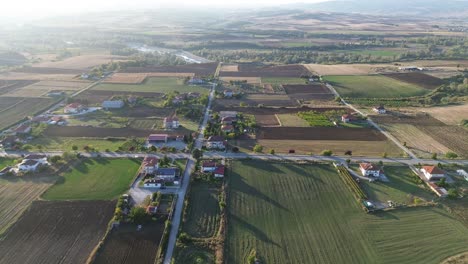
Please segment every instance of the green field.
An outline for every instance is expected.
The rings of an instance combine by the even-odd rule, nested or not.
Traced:
[[[378,75],[368,76],[325,76],[324,80],[332,84],[339,94],[343,97],[366,98],[396,98],[403,97],[420,96],[425,94],[429,91],[421,87],[411,84],[403,82],[387,77]]]
[[[49,98],[23,98],[23,99],[10,106],[0,110],[0,130],[4,129],[17,123],[29,116],[35,115],[39,112],[45,110],[54,104],[57,101]],[[0,97],[0,103],[3,101],[16,100],[16,98]]]
[[[0,158],[0,170],[1,170],[6,167],[9,166],[14,165],[15,160],[14,159],[6,158],[2,158],[4,157]]]
[[[324,127],[330,127],[334,126],[334,125],[327,116],[321,113],[316,112],[312,111],[307,111],[309,112],[300,112],[296,115],[301,118],[307,123],[309,124],[309,126],[315,127],[319,126]]]
[[[273,84],[271,85],[290,84],[305,84],[306,82],[306,80],[302,78],[286,77],[262,77],[261,80],[262,83]]]
[[[114,199],[126,191],[135,175],[140,165],[141,160],[125,159],[85,159],[69,171],[63,174],[61,178],[51,188],[46,191],[42,197],[47,200],[107,200]]]
[[[207,87],[195,86],[189,86],[184,84],[184,79],[175,77],[155,77],[151,78],[148,78],[144,83],[140,84],[101,84],[91,89],[96,90],[114,91],[129,92],[141,92],[164,93],[169,93],[177,91],[181,93],[196,92],[207,94],[209,93],[209,89]]]
[[[281,126],[290,127],[309,127],[309,126],[308,122],[301,118],[296,114],[276,114],[277,118],[280,120],[281,124]]]
[[[32,146],[32,150],[38,150],[37,146],[41,146],[41,150],[55,150],[72,151],[72,148],[74,145],[78,147],[78,151],[83,151],[84,146],[88,146],[98,151],[103,151],[107,150],[113,151],[117,151],[119,147],[123,146],[125,144],[129,141],[125,139],[115,139],[109,140],[101,138],[84,138],[62,137],[52,137],[41,136],[34,139],[27,144]]]
[[[332,165],[302,165],[269,163],[256,160],[234,161],[232,171],[229,178],[230,194],[228,203],[229,213],[228,224],[227,263],[245,263],[247,257],[254,248],[264,263],[360,263],[437,263],[449,256],[468,250],[468,228],[445,211],[437,208],[412,208],[393,211],[385,213],[369,214],[364,213]]]

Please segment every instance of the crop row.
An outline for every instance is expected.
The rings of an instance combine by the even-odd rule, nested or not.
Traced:
[[[367,196],[354,179],[349,172],[345,167],[340,165],[341,166],[337,166],[339,173],[342,177],[345,182],[357,196],[358,199],[367,199]]]

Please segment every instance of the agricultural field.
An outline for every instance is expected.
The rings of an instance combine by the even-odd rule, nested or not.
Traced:
[[[429,114],[433,117],[439,120],[448,125],[459,125],[462,120],[468,120],[468,104],[464,104],[460,105],[449,106],[435,107],[430,107],[422,109],[418,108],[414,109],[409,109],[416,111],[423,111]]]
[[[306,64],[305,67],[310,71],[318,74],[323,76],[334,75],[365,75],[374,74],[382,71],[391,70],[397,70],[397,67],[389,64],[338,64],[334,65],[318,64]]]
[[[182,73],[186,74],[188,73],[193,74],[197,76],[207,76],[214,75],[216,70],[218,66],[218,63],[214,62],[212,63],[190,64],[171,66],[161,66],[139,67],[129,67],[120,71],[126,73]]]
[[[55,202],[41,201],[34,201],[32,205],[11,228],[5,237],[0,242],[0,263],[22,263],[26,264],[41,263],[85,263],[88,257],[105,233],[109,222],[113,215],[115,207],[115,201],[59,201]]]
[[[432,90],[437,88],[445,83],[444,81],[440,79],[423,73],[417,72],[412,72],[408,73],[401,73],[389,74],[385,74],[385,76],[404,82],[416,85],[422,87],[426,89]]]
[[[270,115],[263,114],[259,115],[254,115],[256,122],[259,126],[264,127],[276,126],[280,126],[280,124],[278,120],[277,115],[272,114]]]
[[[296,114],[279,114],[275,116],[279,119],[281,126],[288,127],[308,127],[310,126],[309,123],[302,118],[300,117]]]
[[[262,78],[258,77],[220,77],[220,80],[225,82],[236,81],[245,81],[249,84],[258,84],[262,83]]]
[[[289,65],[267,66],[259,66],[252,64],[244,63],[246,64],[238,64],[238,71],[220,71],[219,76],[222,77],[261,77],[263,83],[268,83],[262,78],[267,78],[271,77],[278,78],[276,77],[287,78],[298,78],[304,75],[309,75],[310,73],[304,66],[300,65]]]
[[[140,160],[132,159],[106,159],[99,158],[95,159],[86,159],[75,165],[68,171],[62,174],[60,179],[50,188],[45,192],[42,198],[46,200],[109,200],[114,199],[123,193],[128,189],[140,166]]]
[[[121,138],[128,137],[126,138],[134,137],[141,138],[146,137],[150,134],[159,132],[157,130],[146,130],[124,127],[126,128],[113,128],[97,127],[75,126],[62,126],[60,127],[49,127],[44,131],[44,135],[48,137],[80,137],[101,138],[116,137]],[[186,131],[181,129],[176,132],[169,131],[165,131],[169,134],[179,134],[183,135]]]
[[[228,218],[227,259],[228,263],[244,263],[253,249],[257,252],[262,262],[269,263],[437,263],[450,256],[466,251],[468,240],[468,228],[440,208],[411,208],[394,211],[371,214],[364,213],[348,188],[331,165],[305,165],[283,164],[246,160],[234,162],[232,172],[229,179],[230,193],[228,204],[230,211]],[[420,223],[432,223],[426,225]]]
[[[31,80],[0,80],[0,95],[2,95],[31,85],[38,82],[39,81]]]
[[[371,76],[325,76],[324,80],[332,84],[339,94],[343,97],[366,98],[394,98],[403,97],[420,96],[426,94],[428,90],[413,84],[407,83],[380,75],[375,75]]]
[[[244,98],[240,99],[217,99],[215,104],[225,107],[238,107],[241,103],[252,107],[256,107],[260,104],[269,107],[275,106],[280,107],[293,107],[299,104],[286,95],[282,94],[247,94]]]
[[[274,85],[291,84],[304,84],[306,83],[306,79],[301,78],[285,77],[264,77],[262,78],[261,79],[262,83],[266,83]]]
[[[208,94],[209,90],[207,87],[195,86],[191,86],[184,84],[184,78],[172,77],[154,77],[152,78],[148,78],[141,84],[133,85],[135,84],[100,84],[92,88],[91,91],[103,91],[130,92],[138,92],[161,93],[169,93],[177,91],[181,93],[196,92],[204,94]]]
[[[103,100],[107,100],[111,98],[116,96],[120,96],[124,97],[129,96],[143,97],[144,98],[154,100],[162,100],[163,93],[143,92],[119,91],[97,90],[87,90],[74,97],[77,99],[87,103],[89,105],[101,105]]]
[[[354,128],[318,127],[264,127],[259,129],[257,135],[257,139],[264,139],[287,140],[293,139],[298,140],[346,140],[369,141],[385,141],[386,137],[377,130],[369,128]]]
[[[20,88],[14,90],[6,93],[1,96],[8,97],[37,97],[46,96],[49,92],[53,92],[62,91],[70,93],[71,92],[80,90],[84,88],[90,84],[89,82],[77,81],[73,82],[67,81],[39,81],[39,82]]]
[[[83,148],[87,146],[93,149],[99,151],[106,151],[104,150],[117,151],[121,147],[130,142],[127,138],[111,138],[107,139],[101,138],[70,137],[49,137],[43,135],[34,139],[30,142],[28,144],[37,149],[37,146],[41,145],[41,150],[45,150],[47,151],[54,150],[71,151],[73,150],[73,146],[77,146],[79,151],[85,150]],[[139,139],[143,141],[145,139]]]
[[[33,65],[33,67],[42,68],[58,68],[65,69],[84,70],[114,61],[114,62],[123,61],[127,60],[127,57],[121,56],[112,55],[94,54],[86,54],[88,55],[74,56],[63,60],[53,61],[46,61],[38,63]]]
[[[309,124],[309,126],[314,127],[331,127],[335,126],[330,120],[327,116],[322,113],[315,112],[311,111],[307,112],[299,112],[297,115]]]
[[[146,78],[155,77],[179,77],[183,78],[188,77],[192,77],[195,75],[192,73],[115,73],[108,77],[103,81],[103,83],[126,84],[140,84],[146,80]]]
[[[6,108],[0,110],[0,130],[6,128],[15,124],[29,116],[31,116],[48,108],[53,105],[56,101],[54,99],[46,98],[25,98],[19,101],[15,98],[0,97],[0,105],[4,103],[1,102],[12,100],[16,101],[16,103]]]
[[[31,204],[34,200],[38,199],[41,194],[51,186],[52,186],[57,179],[55,176],[39,176],[35,175],[33,176],[25,176],[21,178],[13,176],[2,176],[0,179],[0,236],[6,231],[8,227],[12,225]],[[0,159],[0,169],[2,169],[8,165],[13,165],[14,160]]]
[[[142,230],[137,231],[137,226],[134,224],[129,224],[125,223],[121,224],[108,235],[104,244],[99,251],[98,255],[93,263],[99,264],[134,263],[142,263],[153,264],[155,260],[160,241],[165,227],[163,219],[155,222],[144,224]]]

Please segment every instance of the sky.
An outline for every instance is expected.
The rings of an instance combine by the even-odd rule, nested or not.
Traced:
[[[31,18],[37,18],[60,15],[111,10],[141,9],[144,8],[158,8],[168,6],[178,7],[179,6],[212,6],[221,7],[225,6],[234,7],[241,7],[254,4],[258,6],[265,5],[272,6],[299,2],[308,3],[322,2],[327,0],[236,0],[232,1],[222,0],[135,0],[80,0],[76,1],[66,0],[3,0],[0,9],[0,15],[4,18],[20,18],[24,19]]]

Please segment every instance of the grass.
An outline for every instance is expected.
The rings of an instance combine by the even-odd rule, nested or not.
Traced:
[[[95,138],[83,138],[61,137],[50,137],[42,136],[32,140],[29,144],[33,146],[33,149],[37,149],[38,145],[42,146],[42,150],[55,150],[72,151],[72,148],[75,144],[78,148],[78,151],[83,151],[83,147],[89,146],[99,151],[105,151],[107,148],[111,151],[117,151],[119,147],[120,147],[129,141],[125,139],[113,139],[111,140]]]
[[[251,250],[256,249],[264,263],[438,263],[447,257],[466,251],[468,240],[468,228],[440,208],[410,208],[385,213],[371,214],[364,213],[348,189],[343,183],[336,171],[331,165],[304,165],[269,163],[256,160],[235,161],[229,178],[230,192],[228,204],[230,211],[228,224],[227,263],[244,263]]]
[[[48,190],[44,193],[43,198],[47,200],[107,200],[114,199],[126,191],[135,175],[140,165],[140,161],[132,159],[105,159],[99,158],[97,159],[85,159],[77,165],[71,168],[71,170],[63,174],[60,180]]]
[[[325,76],[324,80],[332,84],[339,94],[343,97],[366,98],[396,98],[403,97],[420,96],[425,94],[429,91],[419,86],[399,81],[388,77],[378,75],[368,76],[348,76],[343,75],[339,76]]]
[[[391,182],[379,182],[379,181],[370,183],[367,181],[362,181],[361,186],[368,195],[369,199],[379,201],[385,203],[389,200],[401,204],[413,204],[416,198],[429,201],[436,197],[422,185],[418,185],[414,179],[420,179],[406,166],[401,166],[389,165],[384,167],[384,173]],[[353,167],[357,172],[358,168],[357,165]]]
[[[274,85],[285,84],[305,84],[306,82],[306,80],[302,78],[286,77],[262,77],[261,79],[262,83],[266,83]]]
[[[13,159],[0,157],[0,170],[1,170],[6,167],[9,166],[10,166],[15,164],[15,160]]]
[[[93,88],[93,90],[117,91],[126,92],[141,92],[164,93],[169,93],[177,91],[181,93],[196,92],[207,94],[209,93],[209,89],[205,87],[197,86],[189,86],[184,84],[184,79],[175,77],[155,77],[153,78],[148,78],[144,83],[136,85],[134,84],[101,84]]]
[[[338,50],[334,52],[341,53],[346,53],[364,55],[376,56],[387,57],[391,57],[400,55],[402,52],[403,51],[393,50]]]
[[[4,109],[0,110],[0,130],[4,129],[15,124],[29,116],[35,115],[35,114],[48,108],[53,105],[56,101],[52,99],[48,98],[24,98],[24,100],[20,101],[16,104]],[[9,100],[9,98],[2,98],[2,100]]]
[[[329,120],[327,116],[321,113],[316,112],[312,111],[307,111],[309,112],[299,112],[297,115],[301,118],[305,120],[311,127],[330,127],[335,125]]]
[[[306,121],[295,114],[276,114],[277,118],[280,120],[281,126],[288,127],[309,127],[309,125]]]

